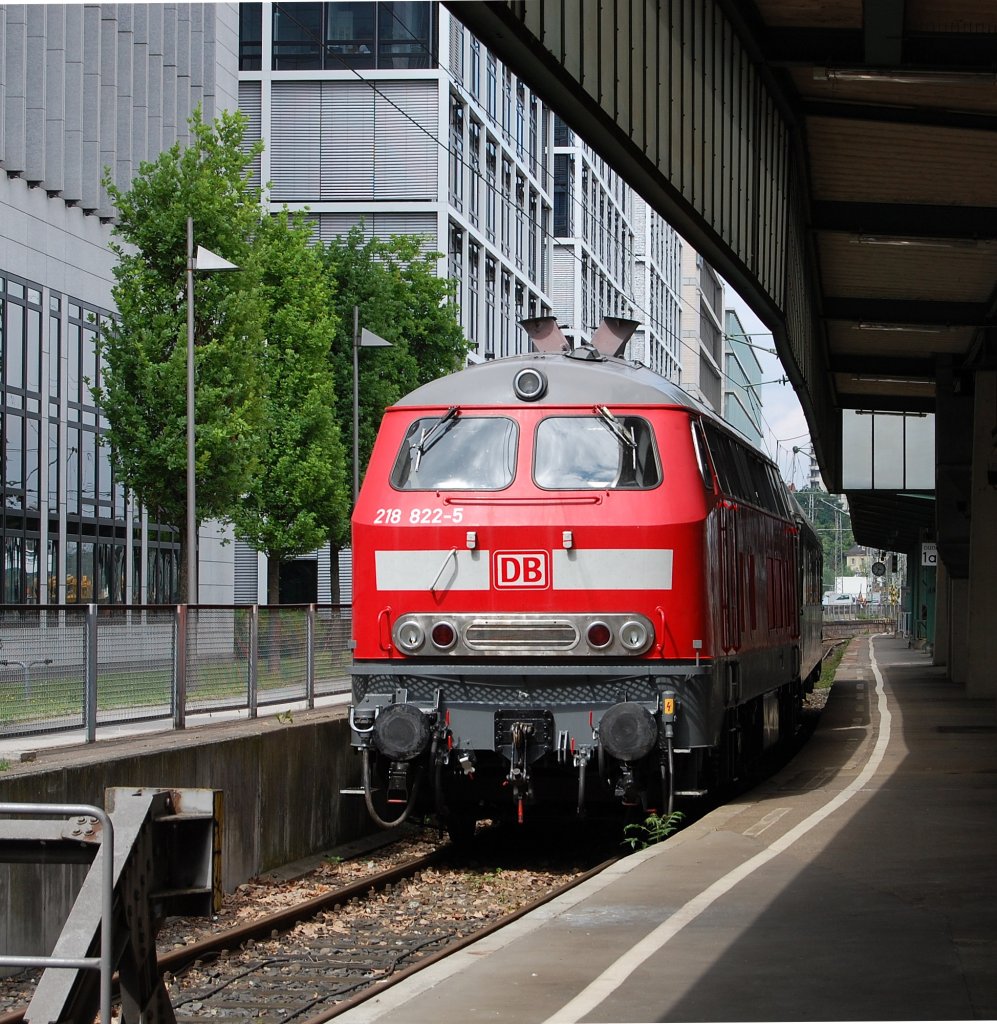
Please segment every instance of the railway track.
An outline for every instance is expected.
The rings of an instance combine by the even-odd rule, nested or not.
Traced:
[[[518,918],[609,866],[621,849],[619,830],[607,830],[604,825],[593,833],[567,828],[549,836],[516,825],[480,833],[469,851],[458,856],[447,845],[434,849],[422,840],[419,855],[398,860],[399,853],[364,854],[367,872],[344,883],[334,881],[336,875],[306,876],[282,887],[296,893],[310,893],[229,928],[196,937],[197,919],[184,920],[165,935],[177,948],[160,950],[159,963],[179,1023],[252,1020],[264,1024],[321,1024],[399,980]],[[809,699],[802,729],[793,744],[769,758],[735,789],[747,790],[790,758],[811,733],[823,701],[812,703]],[[11,1006],[9,984],[0,978],[0,1024],[23,1024],[23,1009],[4,1013]],[[261,882],[248,886],[243,901],[262,908],[275,888]],[[687,824],[716,804],[714,800],[683,809]],[[388,869],[376,870],[376,864],[390,862]],[[349,870],[352,861],[336,867]]]
[[[221,932],[215,932],[158,957],[178,1024],[207,1020],[250,1021],[271,1024],[320,1024],[398,980],[525,914],[607,866],[612,860],[553,863],[544,869],[526,865],[536,864],[536,848],[513,839],[507,849],[504,841],[489,841],[487,862],[475,850],[459,860],[445,847]],[[0,1017],[0,1024],[21,1024],[24,1008]]]

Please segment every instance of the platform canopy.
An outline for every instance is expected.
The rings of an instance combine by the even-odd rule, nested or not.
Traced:
[[[773,332],[777,348],[804,407],[828,489],[847,492],[854,510],[881,486],[856,486],[845,412],[918,414],[931,426],[940,404],[972,394],[978,371],[996,367],[997,288],[997,10],[989,0],[522,0],[453,2],[447,6],[524,79],[720,271]],[[956,489],[965,489],[972,439],[961,416],[945,410],[941,475]],[[864,542],[887,547],[890,539],[859,507],[857,521],[870,523]],[[910,447],[901,461],[934,461],[934,451]],[[885,466],[887,449],[872,457]]]

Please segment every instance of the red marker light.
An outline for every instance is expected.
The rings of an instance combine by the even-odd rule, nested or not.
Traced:
[[[594,622],[589,627],[587,633],[587,638],[590,645],[595,648],[604,648],[610,644],[612,640],[612,634],[608,626],[602,622]]]
[[[433,644],[441,650],[447,650],[454,646],[456,642],[456,632],[453,626],[448,622],[439,622],[433,626],[431,637]]]

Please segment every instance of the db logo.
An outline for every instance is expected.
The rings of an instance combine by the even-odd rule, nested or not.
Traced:
[[[548,563],[548,555],[546,551],[532,551],[528,552],[496,552],[494,556],[494,586],[499,589],[506,588],[520,588],[543,589],[549,586]]]

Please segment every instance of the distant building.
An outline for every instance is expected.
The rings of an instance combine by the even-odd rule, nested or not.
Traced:
[[[634,276],[634,303],[642,322],[631,344],[630,355],[665,377],[681,385],[681,255],[685,245],[676,231],[640,197],[633,194],[633,216],[636,265]]]
[[[365,237],[409,234],[422,236],[424,251],[439,252],[438,274],[457,280],[460,323],[473,348],[472,362],[526,351],[530,341],[518,321],[551,313],[551,269],[553,116],[544,102],[440,4],[434,2],[293,2],[240,4],[239,105],[249,120],[248,142],[262,137],[265,146],[255,180],[270,184],[270,207],[307,210],[320,239],[327,243],[362,222]],[[329,549],[305,557],[281,576],[285,599],[330,601]],[[266,558],[242,542],[234,544],[237,601],[265,600]],[[344,601],[349,599],[349,556],[340,562]]]
[[[553,314],[571,342],[587,341],[606,315],[636,320],[640,325],[628,344],[626,355],[679,382],[679,287],[681,242],[676,232],[635,193],[601,157],[559,118],[554,119],[554,200],[552,282]]]
[[[439,274],[457,279],[461,323],[478,359],[524,351],[529,341],[517,321],[549,313],[552,115],[539,98],[441,5],[434,2],[297,2],[293,4],[245,3],[240,6],[239,101],[252,126],[248,137],[265,141],[257,180],[271,183],[270,206],[307,209],[321,241],[328,242],[362,222],[365,236],[422,235],[425,251],[440,251]]]
[[[681,258],[682,274],[681,337],[681,382],[684,389],[709,406],[720,415],[723,408],[723,370],[724,328],[723,284],[718,274],[700,254],[688,246],[683,246]]]
[[[873,559],[872,555],[867,548],[859,546],[854,546],[847,551],[845,555],[846,567],[856,575],[867,575],[870,569]]]
[[[812,490],[824,489],[819,466],[816,455],[810,453],[810,461],[808,481],[808,487]]]
[[[723,418],[760,448],[763,440],[761,391],[762,371],[761,364],[736,312],[728,308],[725,312],[725,368]]]
[[[570,342],[575,345],[589,339],[605,315],[633,319],[634,234],[632,220],[632,193],[617,173],[559,118],[555,117],[553,177],[554,189],[552,311]]]

